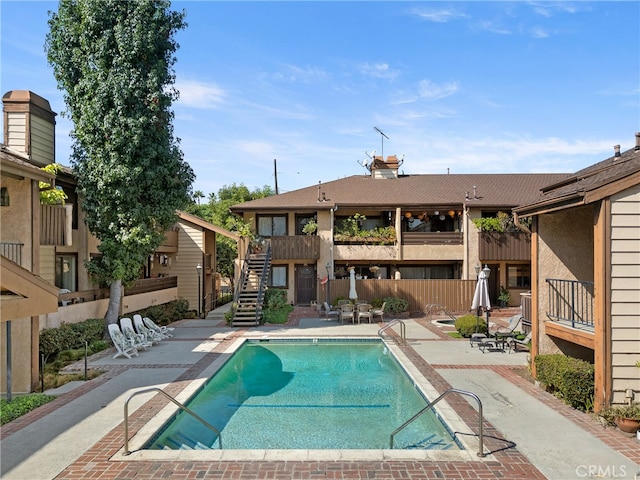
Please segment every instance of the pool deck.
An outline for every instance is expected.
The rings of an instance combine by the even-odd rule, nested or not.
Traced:
[[[483,402],[484,458],[461,459],[455,455],[441,457],[428,455],[422,461],[410,456],[404,460],[398,452],[372,451],[353,458],[338,450],[325,452],[320,456],[303,451],[245,451],[239,456],[217,452],[218,458],[202,459],[188,451],[167,459],[145,458],[142,451],[123,457],[123,409],[125,401],[133,392],[156,386],[173,396],[178,396],[195,381],[208,375],[213,363],[223,361],[230,345],[242,338],[348,336],[362,337],[376,336],[381,324],[341,325],[336,321],[322,319],[313,309],[297,307],[288,324],[247,329],[231,328],[216,320],[184,320],[176,323],[173,337],[131,359],[112,358],[113,350],[89,358],[89,368],[101,367],[106,373],[89,382],[75,382],[57,390],[58,399],[2,427],[0,434],[0,476],[3,480],[76,479],[326,479],[472,479],[476,478],[535,479],[611,478],[640,479],[640,442],[634,437],[600,425],[592,416],[572,409],[526,379],[527,352],[510,353],[472,348],[466,340],[452,339],[445,333],[452,328],[433,324],[423,317],[403,319],[407,327],[407,345],[398,348],[439,392],[452,388],[473,391]],[[145,393],[132,398],[129,407],[129,431],[131,437],[143,429],[167,403],[159,394]],[[471,445],[477,445],[478,418],[476,402],[452,393],[446,401],[468,428],[458,432]]]

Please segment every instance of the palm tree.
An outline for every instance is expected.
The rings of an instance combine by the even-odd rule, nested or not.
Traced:
[[[200,205],[200,199],[205,197],[204,193],[200,190],[196,190],[193,194],[193,198],[196,200],[198,205]]]

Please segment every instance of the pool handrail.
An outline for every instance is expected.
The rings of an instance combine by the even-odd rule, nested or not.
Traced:
[[[130,400],[135,396],[153,391],[158,392],[162,394],[179,408],[199,421],[208,428],[218,435],[219,448],[222,449],[222,445],[221,432],[199,416],[194,412],[158,387],[151,387],[146,389],[140,390],[133,393],[126,399],[124,406],[124,450],[123,455],[128,456],[131,452],[129,451],[128,418],[128,405]]]
[[[385,330],[389,329],[397,324],[400,324],[400,336],[402,341],[402,345],[406,345],[406,327],[405,322],[399,319],[396,319],[389,322],[378,330],[378,335],[383,339],[383,334]]]
[[[390,438],[390,448],[393,450],[394,436],[428,410],[432,409],[437,402],[450,393],[457,393],[470,396],[476,400],[478,404],[479,422],[479,449],[477,455],[480,457],[485,457],[483,445],[483,416],[482,403],[479,397],[475,394],[471,392],[454,388],[452,388],[447,390],[432,402],[427,405],[403,424],[391,433]]]

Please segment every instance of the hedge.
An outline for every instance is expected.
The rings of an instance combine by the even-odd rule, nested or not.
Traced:
[[[484,318],[473,315],[465,315],[456,319],[455,323],[455,327],[462,337],[470,337],[474,333],[487,333],[487,325]]]
[[[89,319],[85,321],[71,324],[63,323],[57,328],[46,328],[41,331],[39,337],[39,347],[40,353],[48,356],[65,350],[83,348],[86,342],[90,344],[94,341],[103,339],[105,332],[105,324],[103,319]]]
[[[548,390],[576,409],[587,411],[593,406],[594,388],[594,366],[588,362],[561,354],[548,354],[535,356],[536,375],[537,380],[546,385]]]

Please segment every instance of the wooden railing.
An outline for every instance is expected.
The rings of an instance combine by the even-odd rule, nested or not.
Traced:
[[[271,249],[272,253],[272,260],[293,260],[300,259],[317,260],[320,256],[320,237],[313,235],[298,235],[294,236],[275,236],[270,238]]]
[[[530,234],[522,232],[506,232],[502,233],[496,232],[479,232],[479,257],[483,262],[492,261],[530,261],[531,257],[531,241]]]
[[[133,286],[124,288],[124,296],[139,294],[162,290],[177,287],[177,276],[168,276],[165,277],[142,279],[137,280]],[[59,294],[59,304],[64,305],[94,301],[109,298],[111,291],[107,288],[97,289],[78,291],[67,293]]]
[[[0,254],[17,264],[21,266],[22,260],[22,250],[25,244],[17,242],[0,242]]]
[[[402,245],[463,245],[463,234],[459,232],[402,232]]]
[[[51,205],[41,204],[41,218],[40,241],[40,245],[65,245],[66,211],[63,205]]]
[[[392,280],[380,279],[369,279],[365,280],[356,280],[356,289],[359,299],[370,301],[377,298],[394,297],[405,299],[409,302],[409,312],[423,312],[427,304],[437,304],[441,305],[451,312],[465,313],[470,311],[476,284],[476,280],[442,279],[425,280],[413,279]],[[336,297],[349,298],[349,279],[331,280],[328,289],[331,296],[328,302],[332,303]],[[320,298],[319,301],[325,301],[325,298]]]

